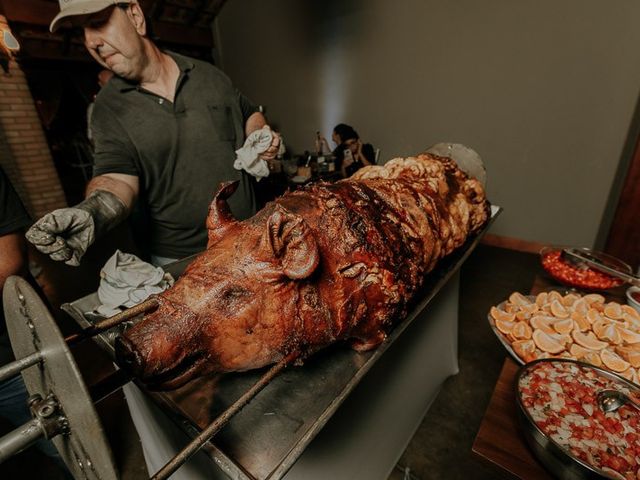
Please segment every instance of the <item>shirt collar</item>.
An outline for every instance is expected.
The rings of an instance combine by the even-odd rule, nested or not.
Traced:
[[[188,75],[189,72],[195,68],[195,64],[188,58],[174,52],[168,51],[163,51],[173,58],[177,65],[180,71],[180,76]],[[125,92],[137,89],[138,84],[123,78],[116,75],[112,79],[117,89],[121,92]]]

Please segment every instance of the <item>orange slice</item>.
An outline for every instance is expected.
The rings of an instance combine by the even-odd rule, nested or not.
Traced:
[[[536,346],[533,340],[520,340],[513,342],[512,347],[515,353],[522,359],[526,362],[531,361],[536,358],[534,354],[535,354]]]
[[[640,322],[640,313],[632,307],[629,305],[621,305],[621,308],[626,315],[630,316],[636,320]]]
[[[511,332],[512,336],[519,340],[531,339],[532,335],[532,330],[528,323],[522,321],[515,324]]]
[[[504,311],[508,312],[509,313],[513,313],[515,314],[518,310],[519,312],[519,306],[513,304],[507,301],[508,302],[505,302],[503,307]]]
[[[579,298],[580,300],[580,296],[575,294],[570,293],[570,294],[565,295],[562,300],[562,304],[566,307],[572,307]]]
[[[573,310],[584,315],[586,315],[587,311],[588,311],[589,307],[588,303],[583,299],[585,298],[579,298],[572,306]]]
[[[626,346],[617,346],[615,349],[616,353],[617,353],[628,362],[635,368],[640,368],[640,351]]]
[[[614,324],[608,324],[602,332],[602,335],[598,336],[601,340],[617,345],[622,343],[622,337],[620,332],[619,327]]]
[[[583,297],[588,304],[592,306],[595,304],[603,304],[605,303],[605,299],[602,295],[593,293],[592,294],[588,294]]]
[[[497,308],[497,307],[493,306],[490,310],[490,314],[494,321],[500,320],[502,321],[515,322],[515,314],[513,313],[506,312]]]
[[[515,305],[521,306],[526,305],[530,305],[531,301],[519,292],[513,292],[509,297],[509,302],[510,302]]]
[[[574,327],[581,331],[586,331],[591,329],[591,326],[587,319],[585,315],[575,310],[571,315],[571,318],[574,322]]]
[[[562,302],[563,296],[558,292],[554,290],[549,292],[548,293],[548,303],[552,303],[555,300]]]
[[[587,349],[576,343],[573,343],[570,348],[569,351],[573,357],[577,360],[579,360],[590,352],[594,352],[594,351]]]
[[[517,321],[527,321],[531,318],[531,314],[526,312],[522,310],[521,310],[517,312],[516,311],[515,317]]]
[[[552,325],[558,320],[553,317],[542,315],[535,315],[530,319],[530,323],[533,328],[541,330],[548,334],[553,334],[556,332]]]
[[[558,318],[567,318],[570,316],[570,312],[561,302],[557,300],[553,300],[551,303],[550,310],[552,314]]]
[[[536,358],[534,359],[547,359],[552,357],[552,355],[550,353],[537,349],[533,356]]]
[[[574,330],[571,334],[575,342],[588,349],[595,350],[601,350],[609,345],[607,344],[609,343],[598,340],[598,339],[593,332],[584,333],[579,331]]]
[[[591,328],[598,338],[601,338],[604,334],[604,332],[607,327],[613,323],[610,320],[606,320],[602,318],[602,319],[596,321],[592,324]]]
[[[619,331],[622,338],[626,343],[631,344],[636,344],[640,343],[640,333],[637,332],[630,329],[624,328],[620,328],[619,326]]]
[[[604,310],[604,314],[608,317],[615,320],[622,319],[623,312],[619,303],[612,302],[605,304]]]
[[[573,330],[574,326],[574,321],[570,318],[559,320],[553,323],[553,327],[558,333],[563,334],[568,334]]]
[[[524,305],[520,305],[520,311],[521,311],[530,315],[533,314],[538,311],[539,307],[536,303],[531,303]]]
[[[498,330],[502,333],[506,335],[510,335],[513,330],[515,323],[510,321],[504,320],[495,320],[495,325]]]
[[[602,361],[600,356],[597,352],[589,351],[588,353],[584,355],[581,359],[581,361],[588,363],[595,366],[602,366]]]
[[[541,308],[548,303],[548,293],[546,292],[540,292],[536,297],[535,302],[538,307]]]
[[[561,352],[565,349],[564,343],[561,342],[554,338],[550,335],[541,330],[535,330],[532,335],[534,341],[537,347],[544,352],[552,354],[557,354]]]
[[[640,318],[634,317],[634,316],[630,314],[625,310],[623,314],[623,318],[626,322],[628,325],[632,325],[638,328],[640,328]]]
[[[631,365],[616,353],[610,350],[606,349],[600,352],[600,356],[602,361],[605,366],[613,371],[618,372],[622,372],[628,369]]]
[[[593,308],[590,308],[587,313],[586,316],[587,320],[592,324],[593,324],[598,321],[603,320],[603,318],[599,311]]]

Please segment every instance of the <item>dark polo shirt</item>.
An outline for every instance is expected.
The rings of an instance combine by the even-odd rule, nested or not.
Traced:
[[[223,181],[240,180],[240,187],[228,202],[237,219],[244,219],[255,213],[255,199],[250,177],[245,173],[234,169],[235,152],[244,142],[244,125],[249,116],[258,109],[234,88],[228,77],[220,70],[205,62],[171,53],[181,72],[177,83],[174,104],[119,77],[114,77],[102,89],[97,96],[91,122],[95,143],[94,176],[110,173],[120,173],[138,176],[140,183],[139,205],[149,217],[149,253],[169,258],[181,258],[203,250],[207,241],[205,224],[208,208],[218,184]]]
[[[0,236],[2,236],[20,231],[31,224],[31,220],[20,199],[2,169],[0,167]],[[4,365],[14,360],[13,354],[6,329],[2,299],[0,295],[0,366]]]

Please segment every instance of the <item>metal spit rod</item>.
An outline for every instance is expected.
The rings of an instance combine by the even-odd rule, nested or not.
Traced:
[[[272,379],[291,363],[299,357],[300,353],[296,351],[291,353],[271,368],[246,392],[197,436],[181,451],[154,475],[151,478],[151,480],[165,480],[171,475],[205,444],[208,441],[236,414],[254,398],[261,390],[267,386]]]
[[[1,382],[14,376],[21,372],[23,370],[31,366],[41,362],[43,358],[43,353],[39,351],[20,359],[0,367],[0,382]]]
[[[113,316],[103,320],[91,326],[76,334],[71,335],[65,338],[65,341],[70,345],[94,336],[118,325],[138,315],[145,313],[158,307],[160,303],[154,298],[150,298],[141,303]]]
[[[11,432],[0,438],[0,464],[12,457],[31,445],[44,436],[44,432],[39,419],[35,418],[30,421],[22,425]]]
[[[145,313],[159,306],[158,301],[153,298],[145,301],[120,313],[108,318],[85,329],[79,333],[70,335],[64,339],[67,344],[72,345],[110,329],[140,314]],[[46,358],[42,351],[37,351],[32,354],[0,367],[0,382],[15,376],[25,369],[41,362]]]

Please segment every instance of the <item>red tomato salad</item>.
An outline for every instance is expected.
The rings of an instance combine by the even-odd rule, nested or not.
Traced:
[[[599,391],[606,389],[618,390],[638,400],[640,396],[640,391],[628,388],[626,384],[607,377],[595,369],[571,362],[555,361],[543,361],[529,366],[520,378],[518,386],[521,404],[540,430],[561,448],[609,478],[625,480],[640,480],[640,412],[629,405],[624,405],[614,412],[604,413],[598,404],[596,397]]]
[[[593,269],[586,267],[580,268],[568,262],[561,257],[561,250],[553,250],[544,254],[541,259],[543,267],[553,278],[560,282],[573,287],[591,290],[605,290],[617,287],[624,283],[622,280]]]

